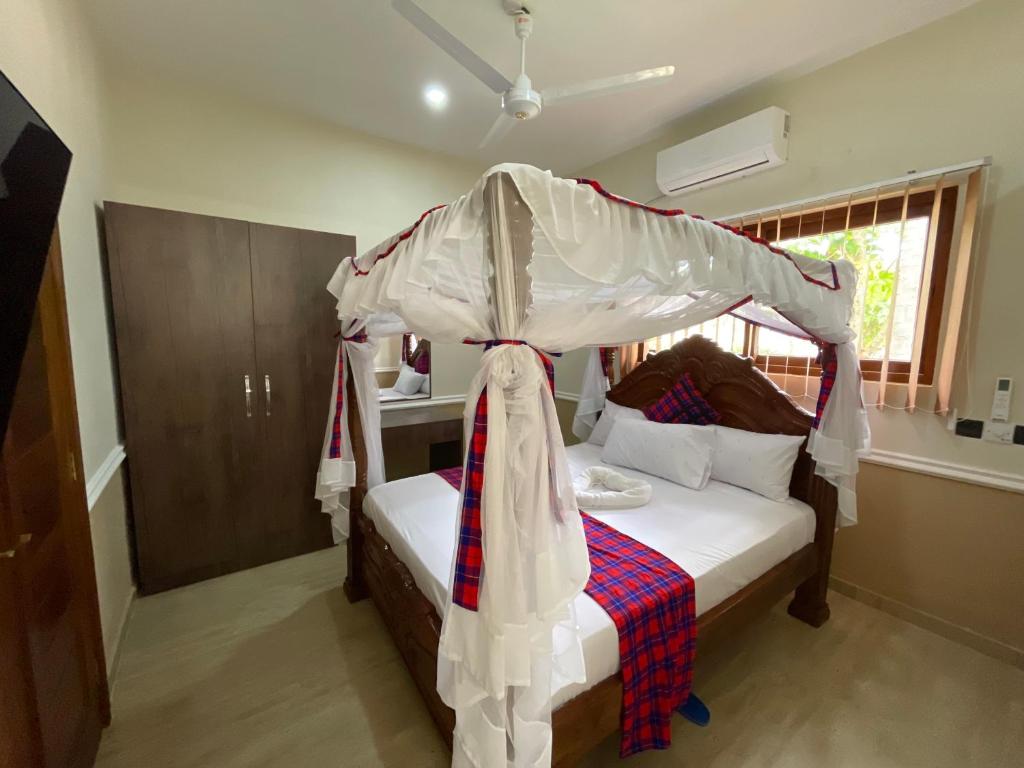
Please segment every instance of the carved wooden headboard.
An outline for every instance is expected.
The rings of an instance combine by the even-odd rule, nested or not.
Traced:
[[[627,407],[640,408],[654,401],[675,384],[683,373],[689,373],[700,392],[722,416],[721,425],[761,433],[808,435],[814,416],[799,406],[754,365],[752,360],[726,351],[702,336],[692,336],[666,350],[649,357],[608,392],[608,400]],[[790,490],[792,496],[816,506],[812,498],[827,490],[815,487],[825,482],[815,476],[813,461],[805,450],[806,444],[801,449],[793,473]]]

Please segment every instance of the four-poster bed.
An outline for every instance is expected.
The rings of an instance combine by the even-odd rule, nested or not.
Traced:
[[[570,764],[618,726],[629,690],[615,674],[600,682],[585,671],[586,621],[577,622],[578,605],[597,577],[583,532],[594,524],[576,508],[571,474],[584,454],[564,448],[554,407],[551,363],[542,352],[633,341],[727,312],[817,340],[827,361],[816,415],[805,413],[747,361],[696,338],[649,359],[606,394],[608,399],[627,408],[648,405],[687,374],[729,428],[806,437],[790,481],[791,506],[806,509],[806,534],[706,604],[696,625],[699,645],[706,646],[794,589],[791,614],[817,627],[829,617],[825,594],[837,510],[848,523],[855,516],[854,473],[867,436],[849,318],[855,276],[849,263],[815,262],[679,211],[660,211],[616,198],[594,183],[558,179],[524,165],[493,168],[463,199],[424,214],[415,225],[359,258],[344,260],[331,282],[342,323],[336,382],[317,494],[340,534],[349,536],[348,599],[374,598],[459,766]],[[423,537],[443,539],[441,550],[426,554],[388,522],[386,500],[399,483],[382,484],[378,410],[366,380],[377,337],[409,330],[437,340],[484,344],[481,368],[466,397],[464,478],[457,493],[439,482],[396,507],[415,526],[435,511],[417,501],[436,492],[446,515]],[[589,367],[580,409],[599,410],[605,394]],[[551,713],[555,682],[580,684],[584,690]],[[420,557],[434,557],[434,590],[428,589]],[[348,511],[339,502],[343,491],[350,491]],[[437,557],[452,565],[446,579]]]
[[[350,601],[370,597],[380,612],[442,736],[451,747],[454,712],[443,703],[436,690],[438,646],[442,621],[433,603],[420,590],[412,573],[363,510],[365,484],[357,482],[350,504],[351,533],[348,544],[348,567],[345,589]],[[624,406],[639,408],[656,399],[687,371],[710,402],[723,416],[721,424],[751,431],[778,434],[807,435],[813,417],[797,405],[748,360],[719,349],[713,342],[697,335],[645,361],[607,393],[610,400]],[[829,618],[826,596],[836,516],[836,489],[814,473],[813,459],[802,448],[791,478],[791,496],[812,506],[815,520],[813,540],[765,572],[761,576],[698,618],[698,655],[735,632],[790,593],[797,591],[788,608],[791,615],[817,628]],[[552,712],[554,739],[552,765],[569,767],[619,727],[622,692],[621,678],[616,673],[563,704]],[[363,477],[366,458],[358,416],[354,409],[348,413],[359,476]]]

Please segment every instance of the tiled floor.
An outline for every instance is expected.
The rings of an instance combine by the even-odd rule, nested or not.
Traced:
[[[344,552],[336,548],[136,601],[129,624],[114,691],[114,720],[101,745],[97,768],[192,768],[378,766],[413,768],[448,765],[449,757],[372,603],[348,604],[341,591]],[[696,688],[712,710],[712,726],[702,730],[678,719],[673,749],[618,761],[616,739],[609,739],[583,763],[588,768],[611,766],[822,767],[927,766],[1016,766],[1024,763],[1024,672],[834,593],[831,621],[818,631],[789,618],[780,607],[725,648],[698,660]]]

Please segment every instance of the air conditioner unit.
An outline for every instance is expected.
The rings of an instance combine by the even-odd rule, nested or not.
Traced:
[[[657,186],[664,195],[672,196],[696,191],[717,184],[747,176],[786,163],[788,153],[789,114],[779,107],[770,107],[690,140],[659,152],[657,156]]]

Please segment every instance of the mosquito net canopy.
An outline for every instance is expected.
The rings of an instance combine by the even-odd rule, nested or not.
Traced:
[[[336,381],[317,493],[343,536],[349,524],[339,496],[356,481],[347,424],[348,378],[357,399],[367,451],[367,485],[383,482],[378,403],[372,363],[377,337],[410,331],[435,341],[484,344],[480,367],[467,392],[465,419],[466,457],[455,554],[439,652],[438,692],[456,712],[455,764],[535,766],[551,762],[550,691],[567,681],[583,681],[585,673],[572,605],[589,578],[589,559],[554,404],[549,355],[583,347],[633,342],[697,324],[727,312],[815,341],[830,355],[809,448],[820,474],[839,487],[840,519],[855,520],[854,480],[858,454],[867,448],[868,431],[860,394],[860,373],[849,321],[857,276],[851,263],[818,261],[784,251],[725,226],[683,213],[650,208],[613,196],[594,181],[561,179],[530,166],[506,164],[491,168],[464,197],[424,213],[413,225],[358,257],[344,259],[330,282],[342,327]]]

